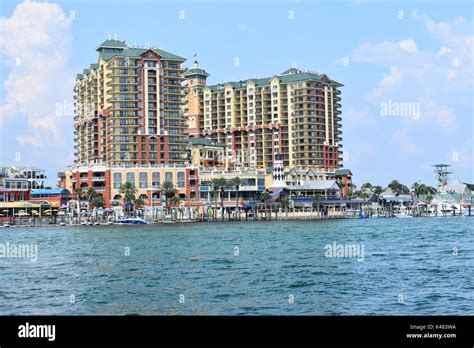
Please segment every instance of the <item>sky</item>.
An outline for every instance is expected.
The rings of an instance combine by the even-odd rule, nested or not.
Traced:
[[[303,70],[318,71],[343,84],[342,103],[344,167],[352,170],[357,185],[367,182],[385,186],[394,178],[409,186],[416,181],[435,185],[432,164],[445,163],[452,166],[453,177],[465,182],[474,183],[473,162],[474,133],[473,106],[474,57],[473,2],[469,1],[263,1],[147,1],[143,0],[22,2],[3,0],[0,4],[0,165],[35,166],[46,169],[50,186],[56,184],[56,173],[73,163],[73,91],[75,75],[97,61],[96,47],[110,36],[140,46],[151,45],[187,58],[186,67],[191,66],[195,56],[210,75],[207,82],[212,84],[226,81],[277,75],[293,65]]]

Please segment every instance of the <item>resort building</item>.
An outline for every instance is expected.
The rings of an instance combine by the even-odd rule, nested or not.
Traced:
[[[182,110],[183,72],[181,65],[185,59],[155,47],[140,48],[132,47],[125,42],[108,39],[97,48],[98,61],[87,68],[77,75],[75,89],[75,147],[76,165],[80,166],[97,164],[102,165],[121,166],[182,164],[184,162],[185,146],[183,131],[186,127]]]
[[[30,202],[48,202],[52,208],[58,208],[67,204],[71,199],[71,195],[69,190],[63,189],[35,189],[31,190],[30,197]]]
[[[186,88],[186,99],[185,114],[188,120],[187,134],[191,137],[204,137],[226,146],[226,158],[231,162],[233,167],[266,168],[271,167],[277,153],[281,154],[286,168],[311,168],[334,172],[342,166],[341,100],[340,83],[330,79],[327,75],[291,68],[276,76],[233,82],[226,82],[215,85],[206,85],[206,79],[210,75],[195,62],[192,68],[184,73]]]
[[[33,167],[0,167],[0,202],[24,201],[29,199],[31,189],[39,189],[44,188],[44,182],[46,178],[45,174],[45,170]]]
[[[136,197],[142,198],[147,206],[161,206],[165,200],[161,185],[166,181],[173,182],[177,196],[184,205],[202,205],[218,199],[229,203],[258,201],[260,193],[270,187],[278,188],[302,186],[313,188],[312,194],[326,192],[326,186],[314,183],[328,180],[337,181],[344,195],[351,185],[351,172],[342,168],[342,151],[340,89],[343,85],[322,74],[292,68],[272,77],[207,85],[208,73],[195,61],[189,69],[182,68],[185,59],[156,47],[136,48],[122,41],[108,39],[97,48],[98,60],[77,76],[75,88],[75,165],[58,174],[58,187],[74,192],[78,188],[92,188],[104,198],[106,207],[124,204],[120,186],[128,181],[137,188]],[[239,188],[228,186],[216,192],[212,187],[212,180],[216,178],[232,179],[239,176],[243,183]]]
[[[123,193],[120,192],[120,186],[126,182],[134,184],[137,190],[136,196],[142,198],[146,205],[161,204],[162,194],[161,189],[161,184],[165,181],[169,181],[173,183],[177,191],[176,196],[184,201],[194,201],[198,196],[197,166],[189,165],[176,165],[134,166],[135,167],[118,166],[106,166],[102,165],[88,166],[78,166],[67,169],[61,178],[60,187],[74,192],[77,188],[81,188],[85,191],[89,188],[94,188],[97,193],[103,196],[105,203],[107,207],[122,204]]]

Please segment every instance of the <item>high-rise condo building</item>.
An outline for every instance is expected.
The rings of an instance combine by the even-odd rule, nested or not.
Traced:
[[[156,164],[176,164],[185,162],[185,141],[183,133],[186,119],[182,111],[183,72],[181,65],[186,59],[157,48],[140,48],[132,47],[121,41],[108,39],[97,48],[98,62],[77,75],[75,90],[75,145],[76,165],[90,165],[95,164],[128,166]]]
[[[327,75],[291,68],[278,75],[265,78],[258,78],[235,82],[227,82],[215,85],[206,85],[206,79],[210,75],[195,62],[191,69],[185,72],[187,91],[185,114],[188,119],[188,127],[186,131],[190,137],[204,137],[226,145],[226,157],[237,167],[269,168],[274,164],[277,154],[281,155],[284,165],[289,168],[301,167],[306,168],[315,168],[332,172],[342,167],[341,99],[340,83],[330,79]]]

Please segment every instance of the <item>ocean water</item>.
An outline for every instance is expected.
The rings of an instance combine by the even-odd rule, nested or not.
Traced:
[[[130,226],[80,226],[0,229],[0,248],[28,245],[38,246],[37,260],[33,262],[31,257],[0,257],[0,315],[320,315],[474,315],[474,219],[466,217],[437,218],[303,221],[243,222]],[[360,254],[328,254],[328,245],[355,245]]]

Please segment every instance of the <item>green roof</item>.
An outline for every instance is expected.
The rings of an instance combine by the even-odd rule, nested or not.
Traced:
[[[351,173],[350,169],[337,169],[335,172],[336,177],[337,176],[342,175],[352,174]]]
[[[325,75],[311,72],[304,72],[298,69],[294,68],[286,69],[282,74],[274,76],[278,79],[283,83],[288,83],[300,81],[313,80],[321,81]],[[244,88],[249,81],[251,81],[257,86],[265,86],[269,85],[271,80],[274,77],[268,77],[266,78],[251,79],[232,82],[227,82],[215,85],[208,86],[212,91],[216,91],[224,88],[228,84],[237,89]],[[329,79],[332,84],[337,87],[342,87],[343,85],[336,81]]]
[[[107,40],[106,40],[101,44],[99,45],[97,49],[104,48],[127,48],[127,46],[125,42],[117,40],[109,39]]]
[[[137,58],[147,51],[151,50],[155,52],[159,55],[166,60],[174,60],[184,62],[186,59],[182,57],[175,55],[163,50],[156,48],[127,48],[120,52],[99,52],[102,58],[107,61],[116,56],[122,57]]]
[[[297,73],[301,73],[302,71],[298,69],[294,68],[291,68],[286,70],[280,75],[284,75]]]
[[[82,80],[83,79],[83,75],[81,74],[77,74],[76,78]]]
[[[91,70],[95,70],[99,68],[99,64],[90,64],[90,68]]]
[[[210,76],[209,75],[205,70],[198,68],[193,68],[195,69],[191,69],[187,70],[183,75],[185,76],[198,75]]]
[[[193,145],[197,145],[210,146],[224,147],[224,145],[219,143],[217,143],[209,139],[205,138],[191,138],[187,140],[187,142]]]

